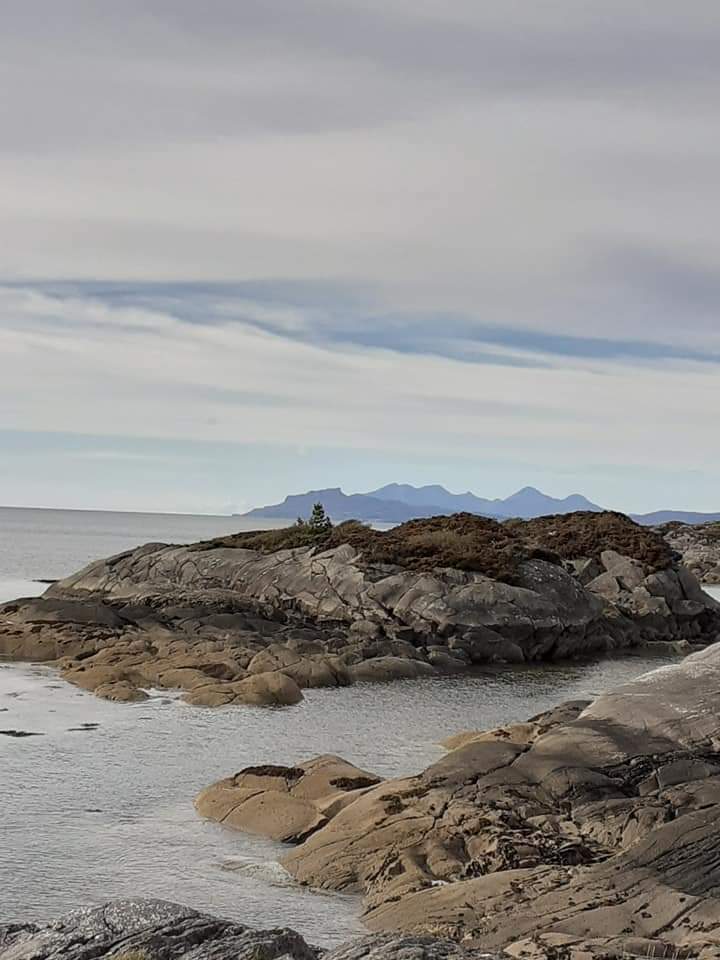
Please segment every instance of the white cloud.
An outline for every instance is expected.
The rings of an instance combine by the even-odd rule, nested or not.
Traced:
[[[665,285],[651,287],[629,252],[646,251],[679,271],[716,273],[720,244],[709,210],[718,206],[720,141],[715,120],[720,92],[715,5],[703,0],[680,12],[669,2],[524,4],[314,2],[310,0],[247,2],[124,4],[120,12],[82,2],[21,4],[10,0],[0,41],[5,87],[16,92],[0,106],[0,240],[6,277],[179,278],[333,277],[368,286],[392,308],[461,310],[486,323],[578,334],[716,344],[720,293],[714,292],[710,309],[698,309],[682,282],[671,308],[664,306]]]
[[[0,294],[0,347],[5,363],[0,395],[4,427],[24,431],[44,430],[119,437],[126,436],[284,445],[377,450],[412,456],[430,450],[439,460],[475,449],[485,456],[525,462],[529,457],[563,466],[577,462],[664,467],[671,442],[673,459],[718,470],[720,455],[704,442],[715,425],[715,411],[705,401],[714,391],[717,375],[715,366],[665,361],[661,368],[547,357],[547,367],[514,366],[524,353],[506,349],[509,364],[477,365],[448,359],[353,347],[330,349],[289,340],[243,324],[207,325],[186,323],[169,315],[104,305],[98,301],[64,300],[29,291],[1,289]]]

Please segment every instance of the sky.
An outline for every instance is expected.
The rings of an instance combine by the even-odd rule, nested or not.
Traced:
[[[0,57],[0,504],[205,512],[239,511],[314,487],[339,486],[352,493],[391,482],[434,483],[495,498],[530,483],[558,497],[578,491],[606,507],[641,512],[665,507],[720,511],[720,453],[717,422],[720,375],[720,177],[720,18],[713,0],[536,0],[123,0],[3,0]]]

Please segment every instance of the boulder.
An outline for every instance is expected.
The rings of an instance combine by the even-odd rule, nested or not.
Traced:
[[[141,702],[148,699],[147,693],[126,681],[119,681],[102,684],[94,689],[94,693],[100,698],[122,703]]]
[[[260,705],[292,705],[300,702],[303,698],[302,692],[294,680],[282,673],[276,672],[255,674],[233,685],[236,702]]]
[[[383,682],[400,679],[413,679],[426,676],[433,676],[436,672],[431,664],[418,660],[390,656],[386,656],[362,661],[349,667],[349,673],[354,681],[363,682]]]
[[[625,590],[632,590],[643,582],[647,573],[642,564],[637,560],[624,556],[613,550],[606,550],[601,553],[601,562],[606,571],[618,579]]]
[[[337,813],[369,788],[380,782],[379,778],[337,757],[323,756],[293,768],[276,766],[250,767],[203,790],[195,800],[196,809],[201,816],[253,833],[261,834],[272,839],[297,842],[323,826]]]

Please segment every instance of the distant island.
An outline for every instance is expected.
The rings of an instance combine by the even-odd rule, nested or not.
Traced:
[[[391,483],[368,493],[345,494],[340,487],[320,489],[286,496],[282,502],[253,509],[239,516],[246,518],[295,519],[309,515],[315,503],[321,503],[329,516],[336,522],[353,519],[369,522],[400,523],[408,520],[464,512],[492,518],[500,521],[512,518],[530,519],[553,514],[564,514],[579,511],[600,512],[604,509],[577,492],[561,499],[550,496],[534,487],[526,486],[506,498],[486,499],[470,492],[455,494],[438,484],[417,487],[409,484]],[[706,513],[672,510],[663,510],[644,514],[629,514],[636,522],[650,526],[673,522],[697,524],[720,520],[720,513]]]

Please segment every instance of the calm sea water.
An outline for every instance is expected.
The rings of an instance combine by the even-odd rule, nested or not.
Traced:
[[[27,583],[39,579],[58,579],[73,573],[93,560],[125,551],[144,542],[186,543],[248,529],[282,527],[287,521],[259,520],[250,521],[226,516],[207,516],[29,509],[0,507],[0,600],[17,597],[12,591],[19,582]],[[43,586],[29,588],[36,591],[43,590]]]
[[[319,944],[332,944],[361,932],[357,899],[306,891],[293,883],[277,864],[281,846],[199,820],[191,803],[200,788],[249,764],[261,762],[293,763],[324,752],[338,753],[361,766],[387,776],[417,772],[442,754],[438,742],[452,732],[519,720],[565,699],[595,694],[669,661],[665,658],[631,657],[571,664],[486,669],[468,676],[307,692],[304,702],[292,708],[268,709],[239,706],[213,710],[189,707],[160,691],[147,702],[128,706],[103,702],[58,680],[51,668],[0,663],[0,730],[20,729],[39,735],[22,739],[0,736],[0,921],[50,918],[78,906],[124,896],[159,896],[260,926],[290,925]],[[186,541],[238,529],[238,519],[0,510],[0,578],[6,598],[13,597],[11,580],[38,590],[28,579],[63,576],[92,559],[150,540]]]

